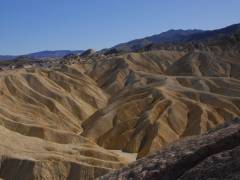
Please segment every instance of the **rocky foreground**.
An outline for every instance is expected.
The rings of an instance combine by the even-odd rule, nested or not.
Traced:
[[[160,151],[152,155],[137,161],[125,168],[99,178],[101,180],[114,180],[119,179],[123,180],[127,179],[138,180],[158,180],[200,180],[210,179],[223,180],[235,180],[240,179],[240,119],[237,118],[232,121],[225,124],[203,135],[184,139],[167,146]]]

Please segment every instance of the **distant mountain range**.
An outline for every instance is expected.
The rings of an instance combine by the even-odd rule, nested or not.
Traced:
[[[0,60],[12,60],[16,58],[18,56],[5,55],[0,55]]]
[[[179,45],[183,44],[185,45],[189,43],[196,43],[219,44],[227,42],[240,41],[240,24],[234,24],[221,29],[213,30],[201,30],[197,29],[189,30],[171,30],[155,35],[139,39],[134,40],[124,43],[119,44],[111,48],[99,51],[99,53],[112,54],[122,52],[127,52],[156,49],[161,48],[168,45],[172,46],[173,45]],[[54,51],[44,51],[23,55],[32,58],[36,59],[53,58],[60,58],[70,54],[79,54],[83,53],[83,50],[78,50],[74,51],[68,50],[58,50]],[[0,55],[0,60],[11,60],[16,58],[18,56],[4,56]]]
[[[130,41],[126,43],[122,43],[113,47],[113,49],[116,49],[120,51],[135,51],[144,47],[150,44],[157,44],[172,43],[176,42],[177,43],[185,41],[192,35],[204,32],[203,30],[170,30],[159,34],[143,38]]]
[[[80,54],[85,51],[81,50],[73,50],[75,51],[67,50],[58,50],[54,51],[43,51],[27,54],[23,56],[28,56],[28,57],[36,59],[49,58],[60,58],[66,56],[64,55],[73,54]],[[17,57],[19,56],[4,55],[0,55],[0,60],[12,60],[16,58]]]
[[[143,49],[147,47],[148,46],[161,46],[169,44],[198,43],[218,43],[221,41],[226,41],[226,39],[232,41],[238,40],[239,42],[240,36],[240,24],[234,24],[221,29],[204,31],[206,30],[171,30],[164,32],[163,33],[151,36],[140,39],[133,40],[126,43],[122,43],[115,46],[109,49],[108,49],[104,51],[108,53],[125,52],[138,51]]]

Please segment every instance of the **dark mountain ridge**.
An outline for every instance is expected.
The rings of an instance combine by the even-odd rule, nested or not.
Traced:
[[[106,54],[116,53],[123,52],[142,51],[156,49],[163,49],[167,48],[168,49],[170,45],[172,49],[173,48],[185,48],[192,44],[200,44],[211,45],[224,43],[239,42],[240,40],[240,24],[234,24],[223,28],[212,30],[206,30],[208,31],[200,30],[170,30],[157,35],[150,36],[145,38],[133,40],[126,43],[122,43],[111,48],[107,50],[105,50]]]
[[[196,34],[201,32],[205,32],[202,30],[181,30],[183,29],[177,30],[173,30],[173,29],[168,31],[155,35],[144,38],[134,40],[126,43],[122,43],[113,47],[112,49],[115,49],[123,51],[135,51],[140,49],[146,46],[154,43],[155,44],[160,44],[176,42],[181,42],[186,41],[187,38],[191,35]]]

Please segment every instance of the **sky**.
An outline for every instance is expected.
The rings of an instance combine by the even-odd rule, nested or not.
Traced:
[[[131,40],[159,33],[171,29],[212,29],[221,28],[236,23],[240,23],[240,0],[0,0],[0,55],[18,55],[45,50],[79,50],[91,48],[99,50],[103,48],[108,48],[114,45]]]

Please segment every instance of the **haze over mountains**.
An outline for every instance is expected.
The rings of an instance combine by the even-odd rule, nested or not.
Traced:
[[[82,50],[77,50],[73,51],[69,50],[57,50],[55,51],[42,51],[28,54],[24,55],[20,55],[23,56],[27,56],[31,58],[37,59],[48,58],[60,58],[65,56],[69,54],[80,54],[84,51]],[[18,57],[19,56],[5,55],[0,55],[0,60],[12,60]]]
[[[212,132],[211,129],[240,115],[240,25],[236,24],[222,29],[212,31],[190,30],[173,30],[157,35],[123,44],[98,52],[91,50],[78,54],[71,53],[59,58],[42,61],[28,61],[28,56],[20,59],[0,63],[0,155],[1,159],[0,178],[8,180],[17,178],[21,180],[44,179],[101,179],[139,179],[138,171],[142,179],[154,178],[177,179],[194,179],[194,172],[198,173],[204,171],[207,178],[214,178],[206,167],[212,167],[211,160],[203,160],[207,158],[218,158],[217,154],[222,153],[230,157],[237,158],[236,154],[240,153],[238,146],[240,141],[238,120]],[[237,169],[240,165],[228,157],[228,163],[234,162]],[[225,169],[229,175],[235,173],[234,169]],[[112,174],[105,175],[122,167],[126,167]],[[178,169],[179,165],[188,169]],[[209,131],[213,133],[200,136]],[[144,164],[145,159],[150,164]],[[132,164],[136,159],[141,159]]]

